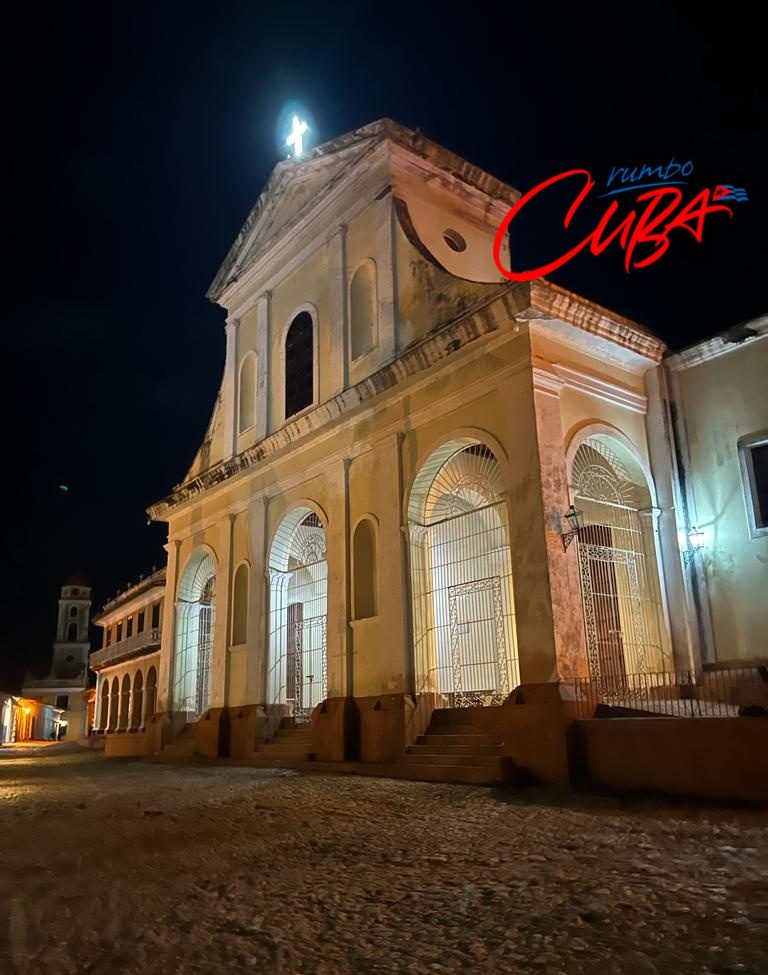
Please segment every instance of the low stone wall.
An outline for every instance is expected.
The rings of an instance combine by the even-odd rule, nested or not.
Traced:
[[[104,737],[104,746],[105,756],[110,758],[127,757],[142,757],[153,753],[153,739],[144,730],[128,732],[107,732]]]
[[[673,795],[696,796],[713,799],[768,803],[768,718],[620,718],[579,720],[570,728],[571,764],[574,784],[618,791],[658,791]]]

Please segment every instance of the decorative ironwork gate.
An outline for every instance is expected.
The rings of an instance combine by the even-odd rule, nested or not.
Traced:
[[[663,670],[665,664],[661,617],[661,594],[655,554],[649,490],[640,471],[632,472],[615,451],[602,441],[591,438],[579,447],[573,465],[576,504],[583,509],[585,524],[577,540],[588,662],[591,679],[604,689],[624,693],[628,674],[645,674],[652,670]]]
[[[294,636],[295,640],[293,657],[294,665],[293,682],[294,694],[294,718],[308,721],[314,708],[325,699],[327,692],[327,624],[325,615],[297,621],[294,626]]]
[[[502,703],[509,693],[509,669],[500,576],[448,587],[448,596],[450,629],[452,692],[448,696],[451,707],[490,705]]]

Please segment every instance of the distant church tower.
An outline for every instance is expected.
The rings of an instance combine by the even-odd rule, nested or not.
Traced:
[[[37,729],[35,737],[47,738],[52,736],[78,738],[87,735],[91,724],[93,690],[88,688],[89,680],[88,659],[90,650],[89,631],[91,600],[91,587],[79,574],[72,575],[62,588],[58,604],[56,639],[53,645],[53,658],[49,677],[39,680],[28,675],[22,693],[26,697],[38,700],[57,709],[60,724],[57,731],[46,727]]]
[[[55,679],[71,679],[75,681],[82,677],[84,687],[87,679],[87,667],[90,644],[88,636],[89,630],[91,599],[91,588],[81,576],[74,574],[62,588],[59,604],[56,640],[53,645],[53,658],[50,676]]]

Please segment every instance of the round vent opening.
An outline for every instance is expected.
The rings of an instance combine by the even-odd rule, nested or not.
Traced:
[[[461,234],[450,228],[443,231],[443,238],[448,247],[453,251],[457,253],[460,253],[466,250],[467,246],[466,241]]]

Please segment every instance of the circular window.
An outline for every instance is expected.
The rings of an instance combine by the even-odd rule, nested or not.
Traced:
[[[466,241],[461,234],[450,228],[443,231],[443,238],[448,247],[455,252],[460,253],[466,250],[467,246]]]
[[[72,655],[67,655],[65,659],[65,662],[70,663],[74,661],[74,656]]]

